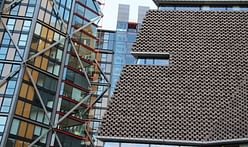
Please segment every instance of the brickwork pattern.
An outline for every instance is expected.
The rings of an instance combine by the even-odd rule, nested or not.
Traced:
[[[163,11],[151,10],[146,16],[142,28],[135,45],[132,51],[147,52],[169,52],[171,56],[170,58],[171,66],[141,65],[126,65],[123,70],[112,100],[104,117],[99,132],[101,136],[138,138],[195,141],[215,141],[233,139],[248,138],[248,41],[248,12],[236,12],[204,11],[195,12],[191,11]]]

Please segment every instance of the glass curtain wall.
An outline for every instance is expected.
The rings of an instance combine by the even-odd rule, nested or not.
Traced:
[[[98,52],[95,48],[97,39],[96,33],[97,25],[95,21],[93,24],[89,25],[83,29],[79,32],[73,35],[71,44],[69,44],[66,56],[66,60],[63,79],[62,88],[59,98],[60,109],[57,113],[58,119],[62,118],[65,114],[81,101],[83,100],[83,103],[76,109],[65,119],[59,124],[57,129],[59,133],[58,134],[62,144],[64,147],[85,146],[90,146],[92,140],[91,136],[92,132],[92,127],[91,125],[93,120],[94,114],[91,104],[95,101],[96,97],[96,93],[97,85],[91,85],[88,83],[96,82],[99,76],[99,72],[94,61],[96,59],[98,59]],[[99,10],[99,5],[96,1],[92,0],[78,0],[80,1],[75,1],[74,12],[72,20],[72,25],[71,32],[73,32],[77,29],[85,25],[95,18],[100,16]],[[85,70],[87,75],[85,75],[81,65],[81,62]],[[93,92],[93,95],[87,99],[84,98],[89,95]],[[58,145],[57,141],[54,145]]]
[[[123,22],[118,21],[117,24],[116,38],[115,43],[115,47],[113,60],[113,64],[111,82],[111,93],[113,93],[115,87],[117,82],[119,79],[120,74],[124,64],[135,64],[135,59],[131,54],[131,49],[134,41],[135,41],[138,30],[138,25],[137,23]]]
[[[49,121],[53,108],[58,84],[59,75],[62,70],[61,67],[63,55],[63,50],[65,47],[65,41],[62,41],[51,49],[38,56],[27,61],[24,70],[24,74],[22,80],[14,113],[14,116],[10,130],[7,146],[26,146],[44,133],[48,131],[50,122]],[[22,29],[21,34],[18,36],[19,40],[18,44],[23,58],[24,51],[27,55],[27,59],[53,44],[55,42],[61,39],[64,39],[66,35],[67,25],[62,26],[51,3],[46,0],[27,0],[21,2],[13,7],[6,15],[14,17],[20,16],[24,18],[24,20],[20,19],[10,20],[9,22],[10,28],[16,31]],[[57,1],[56,1],[59,11],[65,24],[68,24],[71,8],[71,1]],[[44,146],[47,142],[47,134],[36,143],[37,146]],[[45,109],[43,107],[39,98],[40,96],[44,103]],[[5,1],[4,7],[7,7],[10,1]],[[34,26],[33,33],[29,33],[31,30],[30,25]],[[26,46],[30,46],[29,50],[24,50]],[[14,54],[17,60],[22,60],[15,54]],[[26,41],[30,39],[30,44]],[[34,22],[33,18],[37,18]],[[35,90],[36,87],[39,93]],[[17,87],[14,84],[13,87]],[[29,76],[30,72],[31,79]],[[46,108],[47,114],[45,111]]]
[[[12,2],[11,0],[4,0],[3,11],[2,9],[1,19],[8,29],[5,29],[5,25],[0,24],[0,74],[1,78],[0,93],[0,144],[4,136],[8,136],[5,146],[21,146],[25,147],[45,133],[34,146],[42,146],[51,145],[58,146],[58,143],[53,134],[56,131],[63,147],[85,146],[90,145],[92,132],[92,123],[94,116],[94,111],[91,105],[95,100],[97,95],[97,85],[90,86],[87,76],[90,82],[97,82],[99,78],[99,72],[94,60],[99,58],[99,53],[95,48],[96,44],[97,22],[87,26],[80,31],[71,36],[72,43],[68,37],[68,34],[85,25],[100,15],[99,4],[94,0],[54,0],[55,4],[51,1],[47,0],[28,0],[18,1],[9,7]],[[57,127],[50,131],[51,126],[63,117],[68,112],[90,93],[93,93],[91,97],[83,101],[83,103],[68,116],[59,123]],[[87,74],[84,74],[81,63]],[[7,78],[6,82],[1,82]]]
[[[108,80],[109,81],[111,80],[112,72],[111,74],[112,69],[113,53],[115,38],[115,31],[99,30],[98,31],[98,36],[99,40],[97,43],[97,49],[98,49],[100,53],[99,56],[99,60],[98,62],[102,71],[104,73]],[[110,90],[108,90],[104,95],[96,104],[94,108],[94,115],[93,130],[93,134],[96,147],[97,146],[103,146],[103,143],[96,139],[97,133],[98,128],[100,124],[100,122],[107,108],[108,98],[109,100],[110,94]],[[97,91],[97,95],[100,95],[106,89],[106,85],[103,85],[103,84],[107,82],[105,80],[103,77],[99,76],[98,83],[102,84],[102,85],[103,86],[98,86]]]

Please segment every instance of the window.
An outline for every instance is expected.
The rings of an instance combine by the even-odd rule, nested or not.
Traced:
[[[14,94],[14,90],[16,85],[15,86],[16,82],[17,81],[9,81],[8,84],[7,88],[6,93],[7,94],[13,95]]]
[[[2,116],[0,116],[0,132],[3,132],[4,130],[7,118],[8,117]]]
[[[74,73],[74,83],[81,86],[82,87],[86,89],[88,89],[89,85],[88,87],[88,83],[87,79],[83,76],[77,73]]]
[[[41,30],[41,26],[38,22],[36,25],[35,32],[35,34],[40,35]]]
[[[154,65],[169,65],[169,59],[155,58],[140,58],[137,60],[137,64],[141,64]]]
[[[13,30],[14,28],[15,23],[15,19],[9,19],[7,25],[7,26],[9,30]]]
[[[12,100],[11,98],[4,98],[3,104],[2,105],[1,112],[9,112],[10,107]]]
[[[23,27],[23,31],[29,31],[31,25],[31,21],[29,21],[25,20],[24,23]]]
[[[71,0],[67,0],[66,7],[66,8],[70,9],[71,7],[71,2],[72,4]]]
[[[126,31],[128,26],[128,23],[126,22],[118,22],[117,25],[117,31]]]
[[[18,130],[20,122],[19,120],[15,119],[14,119],[12,123],[12,124],[11,128],[10,133],[14,135],[17,135]]]
[[[210,10],[215,11],[222,11],[226,10],[226,7],[224,6],[221,7],[217,6],[212,6],[211,5]]]
[[[0,59],[5,59],[6,54],[7,56],[7,50],[9,50],[5,47],[1,47],[0,50]]]
[[[56,84],[57,86],[57,81],[54,79],[43,74],[39,73],[38,82],[37,80],[37,85],[45,88],[52,91],[56,91],[56,86],[57,88]]]
[[[104,145],[104,147],[119,147],[120,145],[120,143],[110,142],[106,142]]]
[[[13,15],[17,15],[18,14],[19,6],[20,5],[16,5],[13,9],[12,7],[10,14]]]
[[[31,109],[30,115],[30,119],[43,123],[48,124],[49,122],[46,115],[45,114],[44,110],[41,108],[34,106],[32,106]],[[51,113],[52,112],[48,112],[49,117]]]
[[[115,49],[116,53],[125,53],[126,45],[124,42],[117,42],[116,45],[116,51]]]
[[[5,32],[2,42],[3,45],[9,45],[10,41],[10,38],[8,34],[6,33]]]
[[[28,7],[26,14],[26,16],[31,17],[33,16],[34,11],[34,7]]]
[[[182,10],[193,11],[200,10],[200,7],[194,6],[176,6],[176,10]]]
[[[21,34],[19,42],[18,46],[19,45],[20,46],[26,46],[26,43],[28,36],[27,34]]]
[[[63,95],[71,98],[77,101],[79,101],[87,95],[86,93],[80,90],[69,85],[65,84],[64,86],[64,90],[63,93],[64,91]]]
[[[121,147],[149,147],[149,144],[142,144],[128,143],[121,143]]]

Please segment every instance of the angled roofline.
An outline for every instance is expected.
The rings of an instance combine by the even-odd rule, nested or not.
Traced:
[[[211,6],[211,4],[218,5],[248,5],[248,1],[246,0],[153,0],[154,3],[159,7],[161,5],[165,5],[180,4],[197,5],[206,5],[210,4]]]
[[[154,144],[172,145],[190,145],[203,146],[216,145],[220,145],[237,144],[241,144],[248,143],[248,138],[235,139],[231,139],[214,141],[196,141],[178,140],[174,140],[160,139],[156,139],[138,138],[120,137],[99,136],[98,136],[96,138],[104,142],[113,142],[130,143],[137,143]]]

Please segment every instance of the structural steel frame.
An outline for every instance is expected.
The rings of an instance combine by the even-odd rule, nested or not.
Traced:
[[[54,131],[55,138],[57,141],[60,147],[62,147],[61,141],[60,140],[56,132],[56,129],[59,123],[63,121],[66,118],[86,100],[90,98],[92,96],[93,92],[89,93],[88,95],[84,97],[70,110],[62,117],[59,120],[52,124],[51,120],[51,116],[48,112],[45,105],[42,97],[36,85],[35,81],[32,76],[30,67],[26,66],[29,64],[27,62],[43,54],[51,49],[60,43],[61,43],[67,39],[69,40],[68,44],[71,44],[72,48],[76,55],[78,61],[90,87],[92,85],[90,81],[86,71],[80,58],[78,53],[72,40],[73,35],[79,32],[85,28],[91,25],[95,22],[100,20],[103,16],[102,12],[100,10],[100,16],[98,16],[92,19],[88,23],[77,29],[71,33],[68,33],[68,32],[65,27],[65,23],[59,13],[57,3],[53,0],[48,0],[52,6],[58,18],[66,33],[66,37],[62,39],[61,39],[47,47],[38,52],[27,59],[23,59],[19,48],[6,24],[4,22],[1,16],[2,14],[0,16],[0,20],[4,28],[8,34],[17,52],[21,59],[20,66],[20,68],[16,68],[15,70],[11,72],[5,77],[0,82],[0,87],[1,87],[10,79],[16,74],[22,70],[27,73],[28,76],[36,93],[44,111],[46,117],[49,122],[49,129],[37,138],[31,143],[30,143],[28,147],[32,147],[34,145],[47,134],[52,131]],[[103,75],[104,79],[107,83],[107,88],[99,95],[97,97],[93,103],[84,111],[82,115],[83,115],[89,111],[102,97],[107,91],[110,87],[110,84],[106,76],[102,70],[101,69],[96,59],[94,62],[100,72],[100,75]],[[2,12],[7,12],[11,10],[11,8],[12,8],[21,3],[22,0],[13,0],[7,7],[2,10]],[[87,126],[85,130],[85,131],[90,141],[92,147],[94,144],[91,138],[92,138],[87,130]],[[72,7],[71,13],[73,13],[74,9]],[[11,62],[9,62],[14,64],[15,61]],[[17,99],[12,99],[17,102]],[[73,1],[75,4],[75,0]],[[20,78],[22,78],[21,75]]]

